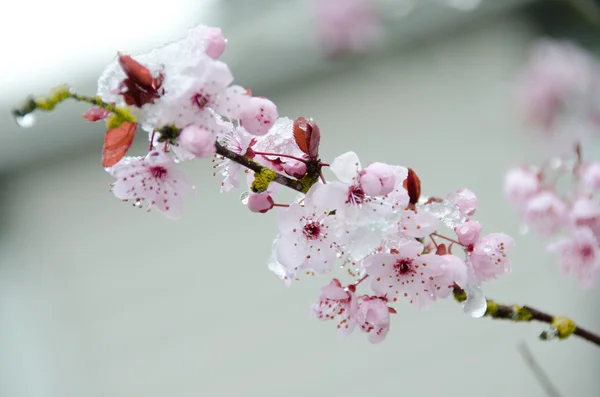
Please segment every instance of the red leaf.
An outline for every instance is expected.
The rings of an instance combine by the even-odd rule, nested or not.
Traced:
[[[148,68],[142,65],[129,56],[119,54],[118,60],[119,64],[127,77],[120,84],[120,93],[123,97],[127,105],[134,105],[139,108],[148,103],[154,103],[155,99],[159,98],[164,92],[161,88],[164,76],[160,75],[156,78],[153,77]]]
[[[310,134],[308,134],[308,154],[310,158],[316,160],[319,156],[320,134],[320,130],[317,124],[311,120],[309,125],[313,128],[310,129]]]
[[[406,179],[403,184],[408,193],[409,197],[409,202],[414,205],[418,202],[421,192],[420,180],[414,171],[410,167],[408,170],[408,175]]]
[[[102,167],[111,167],[120,161],[125,155],[132,144],[136,131],[137,123],[125,121],[119,127],[107,131],[105,135],[102,157]]]
[[[296,143],[302,152],[308,155],[308,143],[306,131],[307,127],[307,122],[308,120],[304,117],[299,117],[294,121],[293,128],[293,133]]]
[[[311,160],[315,160],[318,159],[318,152],[320,141],[320,131],[318,125],[312,120],[307,119],[304,117],[299,117],[294,122],[294,127],[293,131],[295,140],[301,151],[308,155]]]

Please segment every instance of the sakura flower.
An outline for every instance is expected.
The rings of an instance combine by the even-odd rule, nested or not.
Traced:
[[[474,220],[467,220],[462,224],[458,226],[454,229],[457,235],[459,242],[464,245],[467,246],[474,244],[479,240],[480,234],[482,229],[482,225],[478,221]]]
[[[214,59],[218,59],[223,53],[226,45],[226,41],[223,36],[220,28],[210,27],[207,32],[205,36],[205,53],[210,57]]]
[[[336,55],[348,51],[363,51],[379,40],[381,31],[380,22],[376,14],[374,2],[370,0],[313,0],[316,13],[316,29],[324,49],[329,55]]]
[[[548,40],[542,40],[534,48],[525,75],[522,97],[522,102],[528,116],[546,131],[551,131],[557,127],[557,121],[570,113],[589,110],[589,101],[594,99],[592,90],[597,89],[598,75],[598,67],[592,58],[578,46],[565,42],[555,42]],[[589,113],[583,115],[589,118]]]
[[[254,172],[249,172],[247,177],[249,191],[247,197],[247,201],[243,200],[251,212],[265,213],[272,209],[275,204],[272,195],[278,190],[280,185],[276,183],[272,183],[268,186],[267,190],[261,193],[255,193],[251,191],[251,186],[254,179]]]
[[[475,214],[477,206],[477,198],[475,194],[471,190],[462,188],[458,190],[449,196],[449,199],[454,202],[459,211],[464,215],[469,217]]]
[[[431,213],[422,210],[405,208],[402,212],[402,217],[399,223],[399,230],[401,234],[407,237],[418,238],[422,238],[428,236],[438,230],[439,222],[437,217]]]
[[[547,235],[551,235],[557,232],[565,222],[567,211],[567,206],[557,195],[550,191],[544,191],[532,197],[526,205],[524,215],[524,220],[526,224],[536,230],[541,234]]]
[[[337,255],[337,249],[334,239],[329,233],[329,228],[335,221],[335,215],[329,215],[330,210],[318,208],[312,203],[309,195],[305,201],[304,206],[294,203],[280,213],[278,224],[281,237],[277,244],[277,258],[287,269],[310,269],[322,274],[329,272],[333,268]]]
[[[505,252],[514,247],[514,240],[508,235],[500,233],[492,233],[481,238],[474,246],[470,254],[470,258],[475,278],[478,282],[492,280],[499,276],[504,275],[510,272],[510,262]]]
[[[179,145],[185,150],[197,157],[208,157],[214,154],[216,150],[215,143],[215,137],[213,133],[204,126],[190,125],[182,130],[178,138]]]
[[[583,197],[576,200],[575,201],[572,206],[570,216],[572,223],[575,227],[588,227],[596,237],[600,237],[600,204],[596,201]]]
[[[382,239],[391,232],[395,232],[396,224],[400,217],[400,209],[406,207],[408,203],[408,195],[402,184],[408,172],[405,167],[394,167],[397,173],[395,189],[385,197],[374,197],[366,194],[360,180],[360,176],[362,169],[357,156],[354,152],[349,152],[336,157],[330,167],[339,180],[313,186],[314,192],[313,197],[315,203],[321,207],[335,209],[337,221],[335,230],[336,236],[340,238],[339,244],[343,244],[353,259],[358,260],[378,247]]]
[[[423,308],[436,300],[437,285],[436,279],[445,276],[447,262],[442,256],[431,254],[422,254],[425,246],[414,240],[410,240],[399,243],[396,249],[367,256],[364,261],[364,269],[371,279],[371,287],[377,294],[395,302],[401,294],[418,308]]]
[[[337,321],[338,332],[340,337],[344,338],[352,332],[356,324],[355,316],[357,311],[357,300],[354,292],[350,289],[344,289],[339,280],[333,278],[330,283],[321,289],[319,300],[311,307],[312,311],[318,319],[323,321],[328,320],[333,320]]]
[[[274,240],[272,246],[271,255],[268,262],[268,269],[271,271],[281,279],[286,287],[291,287],[291,283],[295,278],[295,270],[290,271],[277,260],[276,251],[276,246],[278,241],[281,236],[278,235]]]
[[[505,195],[512,204],[519,209],[523,209],[530,198],[536,194],[540,189],[540,182],[538,174],[533,170],[526,168],[516,168],[511,170],[506,174],[504,188]]]
[[[251,134],[260,136],[266,134],[276,121],[278,117],[277,109],[274,103],[265,98],[255,97],[249,99],[240,114],[240,120],[245,129]]]
[[[367,195],[374,196],[384,196],[392,192],[396,185],[397,172],[392,166],[382,163],[377,162],[372,163],[360,172],[360,183]]]
[[[169,218],[174,219],[179,218],[182,210],[183,196],[193,194],[193,188],[188,182],[185,174],[181,171],[176,169],[173,159],[159,152],[151,152],[145,157],[126,157],[114,166],[106,169],[110,174],[117,179],[112,185],[112,191],[117,198],[124,200],[134,200],[134,205],[141,208],[145,205],[148,210],[155,208]]]
[[[375,344],[382,342],[385,338],[389,330],[390,324],[390,309],[385,300],[377,297],[362,296],[355,316],[356,322],[362,331],[368,334],[368,341]]]
[[[593,287],[600,272],[600,251],[598,247],[598,241],[590,229],[586,227],[582,227],[573,231],[570,237],[562,239],[548,247],[549,251],[557,253],[560,257],[562,268],[565,275],[572,275],[576,277],[584,288],[589,288]]]

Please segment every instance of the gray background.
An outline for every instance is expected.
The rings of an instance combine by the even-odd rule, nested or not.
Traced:
[[[79,118],[84,106],[68,105],[49,115],[42,115],[34,129],[19,130],[6,114],[29,91],[42,93],[56,83],[67,82],[93,93],[95,77],[114,55],[114,49],[140,51],[180,36],[190,24],[202,21],[222,24],[230,41],[226,56],[240,84],[251,87],[256,95],[270,96],[283,116],[313,116],[322,130],[321,154],[325,162],[348,150],[355,150],[364,162],[379,161],[410,166],[420,174],[425,194],[440,196],[461,186],[473,189],[479,196],[478,216],[487,232],[504,231],[516,237],[512,275],[486,286],[487,295],[505,303],[525,303],[559,314],[566,314],[593,330],[600,330],[598,290],[582,291],[574,280],[562,278],[556,262],[538,236],[519,234],[519,221],[502,196],[502,176],[510,165],[542,159],[534,133],[522,121],[515,103],[518,75],[534,39],[540,34],[539,15],[546,15],[541,7],[523,11],[519,1],[486,2],[474,13],[458,12],[428,0],[406,17],[387,12],[388,41],[370,55],[332,62],[319,57],[310,29],[310,11],[304,2],[289,1],[215,2],[204,10],[199,2],[179,0],[182,14],[169,10],[163,31],[140,39],[134,35],[153,30],[139,19],[141,33],[130,27],[131,38],[111,36],[123,21],[91,20],[89,25],[99,24],[98,34],[76,53],[61,50],[76,42],[44,40],[42,33],[50,24],[32,27],[39,49],[38,72],[28,73],[33,65],[18,62],[33,48],[14,46],[17,37],[2,36],[1,43],[17,51],[0,55],[12,74],[3,76],[0,160],[3,170],[0,193],[0,396],[30,397],[221,396],[545,396],[516,349],[518,342],[526,341],[563,396],[599,396],[600,350],[581,340],[541,343],[536,338],[544,326],[469,319],[452,299],[438,303],[429,311],[420,312],[401,301],[386,342],[371,346],[358,331],[346,341],[339,341],[333,325],[312,319],[308,310],[326,279],[307,277],[288,290],[265,267],[276,228],[275,214],[253,215],[239,201],[240,190],[222,196],[210,162],[199,160],[184,164],[197,188],[196,197],[185,202],[184,218],[173,223],[157,213],[147,214],[115,199],[107,188],[112,178],[99,166],[103,126],[90,126]],[[133,152],[142,154],[147,143],[142,133]],[[0,10],[17,18],[27,18],[2,4]],[[598,159],[598,147],[587,147],[584,155]],[[64,16],[81,10],[54,9]],[[394,11],[400,2],[387,1]],[[41,47],[56,46],[55,53]]]

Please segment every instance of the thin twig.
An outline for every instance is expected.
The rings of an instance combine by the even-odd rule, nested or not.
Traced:
[[[560,393],[552,383],[550,378],[536,360],[531,351],[525,342],[520,342],[517,347],[523,359],[549,397],[561,397]]]

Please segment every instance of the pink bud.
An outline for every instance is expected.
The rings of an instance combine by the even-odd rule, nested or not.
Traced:
[[[467,189],[460,189],[453,193],[451,197],[458,209],[463,215],[467,216],[471,216],[475,213],[477,206],[477,198],[475,194],[471,190]]]
[[[531,198],[525,207],[524,218],[525,223],[543,235],[551,235],[555,233],[564,225],[567,214],[567,205],[554,193],[550,191],[544,191]]]
[[[247,205],[249,210],[253,212],[265,213],[274,207],[274,202],[269,192],[264,192],[258,194],[250,193]]]
[[[260,136],[266,134],[278,118],[278,113],[275,104],[266,98],[253,97],[248,100],[246,105],[242,111],[240,119],[243,127],[251,134]]]
[[[530,169],[524,168],[515,168],[508,172],[505,178],[504,191],[508,199],[512,204],[521,209],[526,205],[529,199],[539,191],[540,187],[540,182],[537,173]]]
[[[211,27],[207,35],[205,43],[205,52],[210,58],[217,59],[221,56],[225,49],[226,42],[223,36],[220,28],[215,27]]]
[[[392,192],[396,184],[396,171],[391,165],[375,162],[366,167],[361,173],[360,178],[360,182],[363,189],[366,194],[372,196],[384,196]]]
[[[191,125],[184,128],[181,132],[178,138],[178,142],[181,147],[198,157],[208,157],[214,154],[216,150],[215,145],[215,139],[213,135],[209,130],[202,126]]]
[[[458,237],[458,241],[462,244],[466,246],[476,243],[479,239],[482,228],[482,225],[478,221],[472,220],[467,220],[462,224],[458,226],[454,229]]]
[[[307,170],[306,164],[302,162],[293,160],[291,161],[287,161],[282,164],[283,168],[287,174],[295,178],[301,178],[306,174]]]

